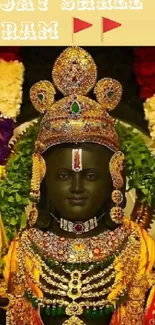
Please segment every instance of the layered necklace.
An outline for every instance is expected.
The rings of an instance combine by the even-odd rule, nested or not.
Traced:
[[[41,312],[46,314],[56,316],[65,315],[69,318],[62,325],[82,325],[86,323],[79,316],[95,319],[104,315],[105,313],[112,312],[122,303],[127,299],[128,292],[128,288],[135,274],[139,263],[140,249],[139,234],[130,227],[123,226],[113,231],[107,231],[97,236],[89,238],[80,238],[76,239],[59,237],[50,232],[43,232],[34,228],[23,232],[21,236],[18,252],[18,258],[20,262],[19,273],[19,277],[24,282],[25,290],[24,294],[27,300],[36,308],[40,308]],[[40,298],[32,289],[31,282],[43,293]],[[35,276],[34,268],[39,271],[39,278]],[[27,263],[27,259],[32,262]]]

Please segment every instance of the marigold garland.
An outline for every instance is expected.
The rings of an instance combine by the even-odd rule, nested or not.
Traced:
[[[150,130],[150,135],[153,141],[155,141],[155,95],[150,98],[148,98],[145,102],[143,106],[144,106],[145,117],[148,122],[149,132]]]
[[[0,164],[0,178],[4,178],[6,175],[5,166],[1,166]]]
[[[20,107],[22,100],[22,86],[24,74],[24,67],[22,63],[18,61],[20,58],[20,47],[2,47],[0,50],[0,110],[0,177],[4,178],[5,171],[4,167],[11,152],[11,148],[7,146],[11,137],[12,137],[16,118],[20,112]]]
[[[1,59],[0,60],[0,113],[1,117],[15,119],[20,112],[20,108],[22,100],[22,87],[24,75],[24,67],[22,62],[16,61],[18,60],[14,61],[7,62]]]

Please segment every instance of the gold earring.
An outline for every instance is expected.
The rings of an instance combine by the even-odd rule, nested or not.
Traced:
[[[32,206],[31,210],[29,214],[28,223],[30,227],[34,226],[34,225],[36,222],[38,217],[38,213],[37,204],[39,202],[40,198],[40,186],[41,182],[44,177],[46,173],[46,165],[44,160],[42,156],[39,154],[34,153],[32,157],[32,175],[31,184],[30,201],[32,202]]]
[[[119,206],[123,201],[123,195],[121,191],[118,189],[122,188],[124,183],[123,178],[121,173],[123,169],[124,165],[124,155],[122,152],[118,151],[111,158],[109,167],[114,189],[111,196],[112,200],[115,205],[111,210],[110,212],[110,216],[113,222],[114,222],[117,224],[122,224],[123,220],[123,209]]]

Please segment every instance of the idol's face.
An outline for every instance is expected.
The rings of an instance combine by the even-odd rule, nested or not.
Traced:
[[[111,199],[112,185],[111,176],[109,170],[109,164],[112,153],[109,149],[94,144],[90,144],[87,148],[77,147],[80,149],[81,155],[78,157],[81,170],[76,172],[75,150],[71,147],[64,147],[58,146],[47,151],[44,157],[46,161],[47,169],[45,179],[45,183],[47,188],[48,198],[53,213],[68,220],[77,221],[84,221],[89,219],[99,213],[107,202]]]

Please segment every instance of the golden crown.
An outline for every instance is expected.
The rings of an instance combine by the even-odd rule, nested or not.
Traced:
[[[119,145],[118,136],[115,127],[115,120],[110,116],[108,112],[117,106],[122,96],[122,86],[118,81],[110,78],[106,78],[99,80],[96,84],[97,76],[97,68],[90,54],[80,47],[69,47],[63,51],[56,61],[53,68],[52,73],[53,84],[49,81],[45,80],[35,83],[30,90],[30,98],[33,105],[37,110],[44,114],[40,126],[40,131],[35,146],[35,151],[41,154],[51,146],[63,143],[75,143],[88,142],[95,143],[109,147],[113,151],[119,150]],[[97,102],[85,96],[93,87]],[[61,100],[55,101],[54,97],[56,93],[55,86],[64,96]]]

